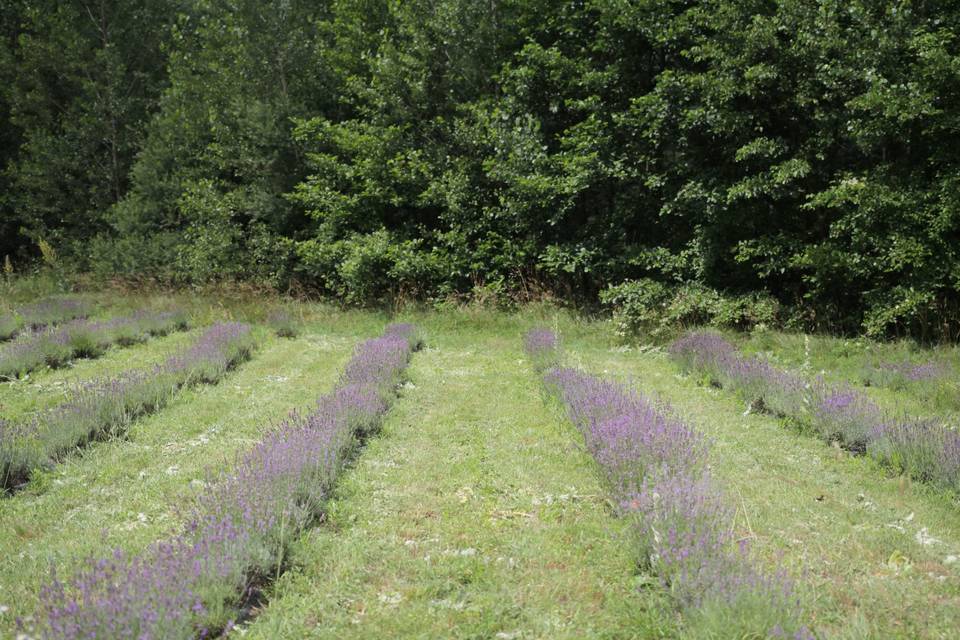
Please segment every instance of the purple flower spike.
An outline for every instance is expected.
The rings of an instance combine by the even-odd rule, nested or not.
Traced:
[[[541,372],[559,366],[561,357],[559,340],[555,333],[545,328],[534,328],[524,335],[524,349],[531,361],[535,370]]]
[[[949,368],[944,364],[934,362],[916,363],[907,361],[903,362],[881,363],[875,366],[869,367],[864,376],[864,381],[867,385],[889,387],[896,389],[903,389],[916,383],[936,383],[950,374]]]
[[[238,458],[230,469],[212,477],[187,513],[186,525],[173,538],[155,543],[144,552],[131,557],[118,550],[108,558],[89,561],[87,567],[65,582],[54,576],[42,592],[38,636],[48,639],[115,638],[193,638],[233,627],[235,606],[257,576],[274,576],[291,540],[318,516],[341,469],[355,451],[360,439],[378,429],[413,350],[421,344],[418,332],[411,326],[391,325],[383,337],[360,344],[335,390],[319,399],[313,411],[305,414],[295,413],[269,431],[259,443]],[[210,330],[190,354],[167,363],[176,371],[193,371],[193,360],[209,353],[213,346],[229,343],[229,337],[241,334],[243,325],[220,325]]]
[[[178,311],[156,312],[140,311],[130,316],[98,322],[75,319],[59,327],[54,327],[22,333],[17,339],[0,349],[0,377],[14,377],[26,374],[44,365],[58,367],[77,357],[96,357],[112,344],[126,345],[145,340],[148,336],[165,334],[171,331],[185,329],[187,325],[185,313]]]
[[[695,613],[702,608],[726,610],[728,619],[744,618],[738,612],[749,612],[753,634],[783,635],[786,628],[798,637],[812,637],[800,623],[801,614],[790,580],[784,575],[763,575],[750,561],[747,545],[735,539],[734,510],[709,474],[707,463],[709,444],[701,434],[635,391],[571,368],[559,367],[559,344],[550,331],[538,330],[526,334],[525,348],[532,361],[556,363],[543,374],[544,385],[562,402],[571,421],[579,428],[623,515],[630,517],[646,563],[683,610]],[[796,385],[796,381],[776,375],[765,362],[741,363],[733,361],[735,349],[717,334],[695,334],[675,343],[671,351],[691,368],[707,368],[720,379],[736,379],[752,383],[761,392],[765,387],[756,380]]]
[[[685,371],[701,373],[713,383],[737,391],[748,401],[777,415],[788,417],[812,429],[829,442],[837,442],[854,453],[868,453],[881,462],[920,481],[955,491],[960,489],[960,436],[955,428],[941,422],[914,418],[902,419],[885,412],[864,393],[843,385],[829,384],[819,378],[809,383],[793,373],[777,369],[764,360],[739,354],[733,346],[716,333],[693,332],[677,340],[670,348],[671,355]],[[897,386],[933,379],[945,375],[942,365],[899,363],[879,365],[867,382]]]
[[[249,356],[253,347],[250,326],[238,323],[216,324],[204,332],[193,346],[167,360],[165,364],[148,369],[128,371],[113,379],[94,380],[79,385],[71,390],[66,402],[34,416],[31,420],[20,423],[0,423],[0,489],[15,487],[27,480],[32,470],[98,437],[120,433],[137,417],[159,410],[185,385],[216,382],[232,367]],[[156,321],[156,316],[150,316],[150,322]]]

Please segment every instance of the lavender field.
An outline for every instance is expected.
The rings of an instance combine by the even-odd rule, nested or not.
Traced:
[[[233,296],[106,294],[85,316],[21,328],[1,349],[82,323],[102,344],[95,357],[46,362],[0,383],[0,638],[440,638],[953,638],[960,623],[960,445],[952,388],[957,358],[952,350],[904,350],[904,346],[768,333],[741,334],[692,331],[660,346],[620,344],[607,326],[545,305],[511,313],[473,308],[393,314],[336,309],[322,304]]]

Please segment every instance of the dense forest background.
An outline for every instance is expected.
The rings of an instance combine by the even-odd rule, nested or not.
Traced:
[[[722,316],[733,325],[773,319],[812,328],[957,338],[960,321],[960,1],[839,0],[149,0],[6,0],[0,7],[0,250],[19,269],[47,242],[72,268],[104,277],[151,279],[177,284],[242,279],[283,289],[295,285],[361,305],[401,297],[440,300],[458,296],[519,298],[552,295],[582,303],[605,302],[633,314],[625,324],[652,321],[651,308],[676,314]]]

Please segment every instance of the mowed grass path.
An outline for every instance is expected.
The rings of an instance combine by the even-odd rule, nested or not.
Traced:
[[[754,550],[771,566],[782,566],[801,579],[812,625],[832,638],[957,638],[960,620],[960,503],[904,478],[892,478],[866,458],[856,458],[809,435],[798,434],[768,415],[743,415],[745,407],[732,392],[699,386],[694,378],[680,377],[676,368],[663,352],[642,353],[612,349],[593,339],[567,340],[569,358],[587,369],[620,380],[669,403],[679,415],[714,439],[710,462],[739,510],[737,526],[741,534],[751,539]]]
[[[91,555],[101,557],[117,546],[134,552],[174,530],[180,521],[177,508],[186,506],[207,472],[230,464],[237,453],[250,447],[260,436],[264,427],[283,418],[291,409],[303,407],[331,388],[358,338],[352,335],[305,334],[296,340],[279,340],[259,330],[260,346],[253,356],[215,386],[203,385],[181,392],[164,410],[135,422],[127,438],[93,443],[49,472],[39,493],[34,488],[0,500],[0,605],[10,609],[0,617],[0,638],[13,637],[15,616],[29,617],[35,609],[41,584],[48,579],[53,565],[61,576],[69,576],[80,560]]]
[[[541,399],[539,382],[520,353],[520,329],[515,325],[498,334],[433,325],[422,317],[429,348],[415,355],[409,371],[411,383],[391,410],[381,434],[371,440],[341,482],[325,525],[310,531],[294,548],[293,569],[279,579],[266,606],[246,628],[247,638],[647,638],[672,635],[671,618],[658,604],[659,590],[638,589],[647,577],[636,575],[636,554],[621,522],[612,517],[591,461],[580,448],[578,435]]]

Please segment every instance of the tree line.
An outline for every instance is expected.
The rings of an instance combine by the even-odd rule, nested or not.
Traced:
[[[104,277],[147,278],[178,284],[230,279],[306,288],[362,305],[399,297],[438,300],[459,296],[520,297],[550,295],[590,304],[609,291],[680,290],[724,298],[774,300],[784,320],[810,328],[956,338],[960,328],[960,2],[945,0],[325,0],[7,0],[0,9],[0,252],[22,265],[44,240],[75,268]]]

